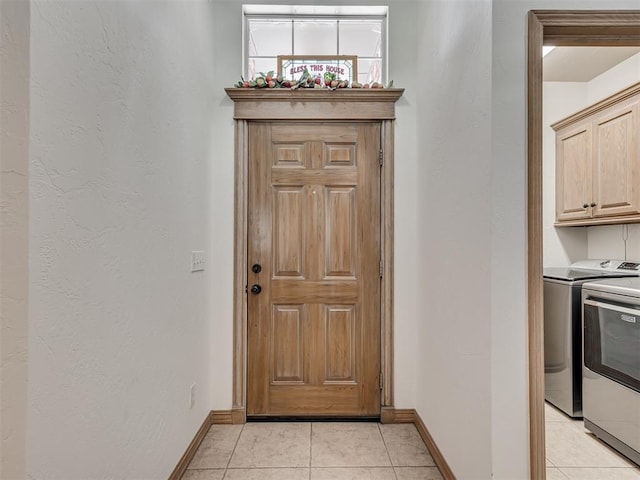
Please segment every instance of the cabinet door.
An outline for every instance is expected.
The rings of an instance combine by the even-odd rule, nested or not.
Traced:
[[[591,204],[592,192],[592,126],[590,121],[585,121],[569,126],[557,132],[556,139],[556,217],[558,221],[588,218],[591,216],[591,208],[587,205]]]
[[[635,97],[620,105],[616,105],[604,110],[594,121],[594,143],[593,200],[596,205],[592,213],[594,217],[632,214],[640,212],[640,153],[638,139],[638,133],[640,129],[638,103],[639,99]]]

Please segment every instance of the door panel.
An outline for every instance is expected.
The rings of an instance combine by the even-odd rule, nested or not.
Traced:
[[[356,235],[355,225],[357,220],[356,205],[356,189],[352,187],[325,188],[325,194],[326,202],[325,209],[327,220],[326,233],[327,243],[326,241],[324,278],[335,277],[349,277],[355,280],[357,252]]]
[[[325,353],[326,365],[324,382],[343,382],[355,383],[357,378],[355,360],[357,355],[355,347],[356,306],[324,306],[326,332],[325,337]]]
[[[273,210],[274,218],[273,245],[272,250],[273,256],[273,277],[279,277],[304,276],[303,268],[304,260],[304,230],[303,213],[305,200],[303,187],[275,187],[273,191]]]
[[[263,269],[258,273],[248,270],[249,286],[260,285],[261,292],[248,295],[248,370],[247,415],[292,415],[323,416],[379,415],[380,409],[379,373],[380,369],[380,171],[378,160],[380,145],[380,123],[340,123],[324,124],[251,122],[249,126],[249,224],[248,255],[249,265],[260,264]]]
[[[594,200],[596,204],[593,212],[594,216],[622,215],[640,212],[640,194],[638,186],[640,159],[638,144],[639,108],[637,100],[634,104],[611,107],[595,123],[596,160],[595,165],[597,169],[594,175]]]
[[[273,307],[272,324],[272,344],[269,349],[273,353],[272,362],[272,379],[274,384],[278,383],[303,382],[304,363],[303,354],[305,350],[303,343],[303,328],[305,321],[305,308],[301,305],[277,305]]]
[[[557,220],[566,220],[584,218],[588,218],[592,212],[583,206],[592,202],[592,127],[590,123],[584,123],[558,132],[556,143],[556,214]]]

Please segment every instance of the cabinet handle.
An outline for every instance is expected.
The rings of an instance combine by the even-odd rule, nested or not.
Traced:
[[[584,207],[585,209],[589,207],[590,206],[586,203],[584,203],[583,205],[583,209]]]
[[[589,206],[594,207],[598,204],[594,203],[590,203],[592,204]]]

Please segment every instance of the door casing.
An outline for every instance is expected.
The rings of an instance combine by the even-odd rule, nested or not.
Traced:
[[[234,101],[235,144],[234,233],[234,271],[233,290],[234,302],[233,325],[233,370],[232,423],[242,423],[246,422],[247,364],[247,308],[246,293],[248,264],[247,253],[248,229],[248,121],[261,121],[381,121],[382,164],[381,169],[381,251],[383,266],[383,274],[381,280],[381,333],[380,362],[382,378],[381,401],[381,416],[382,420],[393,411],[393,199],[394,133],[395,104],[405,90],[398,88],[380,89],[350,89],[331,91],[308,89],[259,89],[226,88],[227,95]]]
[[[640,46],[640,10],[601,11],[597,10],[531,10],[528,16],[527,77],[527,212],[528,328],[529,394],[530,460],[530,479],[544,480],[546,475],[545,460],[544,377],[544,347],[542,281],[543,277],[542,248],[542,130],[542,45],[569,46]]]

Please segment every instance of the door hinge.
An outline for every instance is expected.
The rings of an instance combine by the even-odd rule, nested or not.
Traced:
[[[379,277],[382,278],[383,276],[384,267],[383,260],[380,260],[379,267]]]
[[[382,390],[383,388],[383,374],[381,371],[379,374],[379,389]]]
[[[384,159],[383,149],[380,149],[379,152],[379,163],[381,167],[383,164],[383,157]]]

